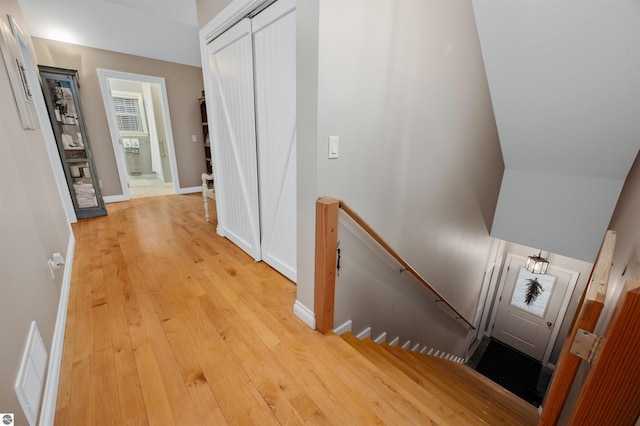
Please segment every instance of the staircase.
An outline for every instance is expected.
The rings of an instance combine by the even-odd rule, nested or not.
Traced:
[[[349,332],[341,335],[342,339],[368,360],[393,383],[402,388],[418,401],[424,402],[425,410],[432,411],[436,408],[438,416],[447,424],[494,425],[498,424],[519,425],[538,425],[539,417],[536,408],[522,400],[465,365],[449,360],[389,345],[385,343],[378,344],[368,337],[361,340]]]

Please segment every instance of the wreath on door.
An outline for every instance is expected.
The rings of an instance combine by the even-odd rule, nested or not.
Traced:
[[[525,295],[525,304],[529,306],[533,303],[536,299],[544,290],[537,278],[527,279],[528,283],[527,282],[527,287]]]

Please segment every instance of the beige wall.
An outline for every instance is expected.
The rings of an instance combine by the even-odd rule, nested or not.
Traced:
[[[196,4],[198,21],[198,27],[201,28],[204,26],[212,19],[224,9],[227,5],[231,3],[231,0],[196,0]]]
[[[0,166],[0,280],[0,411],[16,413],[16,425],[27,425],[13,388],[31,321],[36,320],[48,352],[50,352],[60,293],[64,268],[58,269],[55,280],[51,277],[47,261],[55,251],[61,252],[65,257],[71,232],[64,213],[45,146],[45,141],[41,130],[26,130],[22,128],[4,62],[0,66],[0,143],[1,147]],[[0,17],[8,25],[7,14],[14,16],[28,38],[28,30],[17,0],[5,0],[0,3]],[[41,93],[34,93],[34,102],[43,101]]]
[[[298,62],[298,79],[312,84],[316,77],[317,114],[314,121],[314,105],[298,96],[298,150],[299,195],[304,196],[299,202],[298,300],[309,308],[313,308],[313,196],[326,195],[343,199],[357,211],[464,315],[472,320],[491,246],[489,232],[504,168],[470,1],[448,2],[379,2],[319,1],[316,13],[309,2],[299,2],[298,29],[319,27],[317,39],[307,30],[297,36],[298,54],[318,49],[318,66]],[[340,136],[340,159],[327,160],[327,140],[329,135]],[[309,171],[316,169],[315,182]],[[315,125],[318,133],[311,135]]]
[[[98,174],[103,186],[103,196],[122,195],[118,173],[97,73],[97,68],[165,78],[180,186],[182,188],[196,187],[201,184],[200,174],[205,171],[204,153],[198,99],[203,88],[202,72],[201,68],[112,52],[38,38],[33,38],[39,64],[79,70],[80,95],[89,138]],[[191,135],[197,135],[198,143],[192,142]]]

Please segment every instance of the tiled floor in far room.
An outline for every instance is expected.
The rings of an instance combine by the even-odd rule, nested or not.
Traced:
[[[132,200],[133,199],[175,194],[172,182],[165,183],[154,175],[142,175],[138,176],[129,176],[129,182]]]

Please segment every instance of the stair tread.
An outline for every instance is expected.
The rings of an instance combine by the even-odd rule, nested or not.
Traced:
[[[441,414],[448,418],[455,418],[459,423],[478,424],[537,424],[539,419],[537,411],[534,407],[480,375],[466,366],[455,362],[391,346],[385,343],[379,344],[368,338],[361,340],[350,333],[344,333],[341,338],[392,380],[413,396],[438,406]]]
[[[443,392],[439,392],[438,389],[426,389],[413,380],[386,358],[380,351],[385,352],[379,345],[372,340],[368,338],[361,340],[352,335],[343,335],[343,339],[366,357],[385,373],[416,397],[424,400],[429,398],[432,403],[436,403],[440,405],[443,411],[448,417],[462,420],[470,424],[484,424],[484,422],[479,422],[477,418],[470,416],[465,407],[453,398]]]
[[[461,392],[472,393],[490,402],[492,406],[504,411],[516,414],[524,418],[532,416],[538,416],[536,408],[530,404],[498,385],[474,370],[465,365],[428,355],[405,351],[395,347],[389,347],[392,353],[398,356],[414,360],[412,366],[425,375],[431,375],[446,381],[452,381],[452,376],[456,378],[456,385],[465,383],[465,388],[460,388]]]

